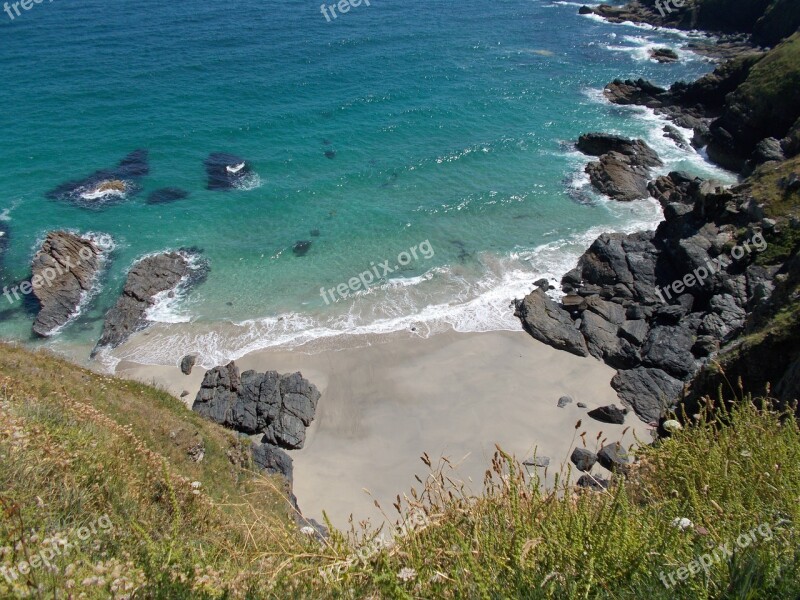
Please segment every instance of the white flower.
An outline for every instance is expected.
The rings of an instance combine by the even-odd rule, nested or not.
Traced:
[[[683,427],[679,421],[672,419],[664,422],[662,426],[665,431],[669,432],[673,432],[678,431],[683,429]]]
[[[684,531],[695,526],[689,519],[684,517],[683,518],[675,518],[672,522],[672,526],[680,529]]]
[[[191,485],[192,489],[196,490],[200,488],[202,486],[201,482],[197,481],[195,481],[191,483]]]
[[[400,580],[406,582],[411,581],[415,579],[417,575],[416,569],[404,567],[398,572],[397,576]]]
[[[316,535],[316,531],[313,527],[309,526],[305,526],[300,529],[301,533],[308,536],[314,536]]]

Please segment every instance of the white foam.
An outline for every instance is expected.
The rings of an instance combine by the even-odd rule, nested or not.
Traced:
[[[242,191],[251,191],[260,188],[262,185],[262,181],[259,175],[255,172],[251,172],[240,178],[233,184],[235,188]]]
[[[193,318],[189,310],[188,299],[190,289],[189,282],[198,270],[205,268],[205,263],[199,254],[177,251],[186,260],[189,271],[173,289],[158,293],[153,298],[153,303],[145,312],[145,320],[157,323],[189,323]],[[160,252],[150,254],[137,259],[137,263],[147,257],[161,254]]]
[[[521,326],[511,306],[513,300],[524,296],[532,290],[534,281],[545,277],[556,285],[598,235],[613,228],[600,226],[532,248],[522,247],[503,256],[485,252],[478,255],[479,268],[457,264],[434,268],[422,275],[410,278],[396,278],[337,303],[335,314],[318,315],[294,313],[233,323],[178,324],[152,328],[146,337],[140,336],[135,343],[120,347],[102,358],[105,365],[112,366],[122,359],[143,364],[175,365],[188,353],[198,354],[201,366],[208,368],[239,358],[249,353],[269,348],[296,348],[310,343],[331,340],[334,348],[343,344],[334,339],[344,335],[351,339],[346,343],[368,343],[368,336],[413,330],[420,338],[446,332],[520,331]],[[627,223],[616,231],[631,232],[654,228],[663,216],[657,202],[650,200],[628,203],[606,202],[602,204],[616,219]]]

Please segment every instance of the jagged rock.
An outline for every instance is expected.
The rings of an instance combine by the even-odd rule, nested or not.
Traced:
[[[102,334],[96,350],[103,346],[115,347],[121,344],[132,334],[146,327],[148,323],[146,316],[147,310],[155,304],[160,294],[176,291],[179,287],[193,285],[202,280],[206,274],[205,266],[192,266],[198,263],[190,252],[179,251],[159,254],[146,257],[135,264],[129,272],[122,294],[115,305],[106,315]]]
[[[638,416],[645,422],[657,422],[664,411],[674,406],[683,392],[683,382],[671,376],[660,369],[643,367],[638,367],[633,369],[619,371],[612,380],[611,384],[620,397],[627,405],[631,406]]]
[[[588,416],[598,421],[605,423],[621,425],[624,424],[625,418],[625,413],[614,404],[606,406],[600,407],[588,412]]]
[[[568,313],[562,309],[539,288],[534,291],[516,304],[516,315],[521,319],[526,330],[536,339],[557,349],[564,350],[579,356],[586,356],[588,352],[584,339],[575,327]]]
[[[656,153],[641,139],[633,140],[617,135],[601,133],[588,133],[580,136],[576,145],[578,149],[585,154],[599,157],[613,152],[632,159],[632,164],[649,167],[661,166],[663,164]]]
[[[670,125],[666,125],[663,129],[665,137],[672,140],[677,146],[683,149],[688,150],[690,149],[690,145],[676,128]]]
[[[598,462],[605,468],[613,472],[618,472],[625,473],[628,469],[632,461],[626,449],[622,446],[620,442],[615,442],[606,445],[598,452],[597,457]]]
[[[651,329],[641,351],[643,365],[660,369],[679,379],[684,379],[694,372],[696,368],[695,362],[690,350],[694,343],[694,332],[681,325],[673,326],[658,325]]]
[[[549,466],[551,461],[550,457],[541,456],[543,457],[538,457],[524,461],[522,465],[541,468],[545,468]]]
[[[254,465],[261,470],[271,474],[278,474],[284,477],[290,487],[293,485],[293,459],[282,449],[268,443],[257,443],[253,442],[251,449],[252,457]]]
[[[624,323],[626,319],[626,310],[619,304],[606,301],[597,296],[591,296],[586,299],[586,305],[589,310],[600,316],[609,322],[616,325],[620,325]]]
[[[582,316],[580,331],[584,336],[589,353],[596,358],[603,360],[613,368],[629,368],[635,366],[639,360],[638,352],[627,340],[618,336],[618,326],[607,321],[600,316],[589,311],[585,311]]]
[[[181,370],[184,375],[190,375],[196,362],[197,357],[193,355],[187,355],[182,359],[180,367]]]
[[[639,346],[643,344],[649,331],[649,326],[647,320],[643,319],[638,319],[636,320],[627,320],[621,325],[618,332],[621,337],[623,337],[633,344]]]
[[[293,450],[304,446],[306,427],[313,421],[320,394],[315,386],[303,378],[300,373],[281,375],[274,371],[263,373],[248,370],[240,375],[237,365],[232,362],[224,367],[218,367],[207,372],[192,409],[196,412],[217,423],[248,435],[264,433],[264,442]]]
[[[102,263],[102,251],[91,239],[62,231],[49,233],[42,246],[33,258],[31,282],[22,286],[28,285],[39,302],[40,308],[33,326],[33,332],[42,337],[51,336],[75,316],[82,302],[91,289],[95,282]]]
[[[655,48],[650,51],[650,57],[660,63],[672,63],[677,62],[679,58],[678,54],[674,51],[668,48]]]
[[[594,187],[600,192],[620,201],[628,201],[648,197],[647,185],[650,173],[650,167],[658,166],[662,164],[656,153],[642,140],[630,140],[619,136],[600,133],[591,133],[580,136],[576,147],[586,154],[600,157],[600,161],[588,163],[586,170]]]
[[[590,471],[597,461],[597,456],[592,452],[583,448],[575,448],[572,453],[570,459],[573,464],[581,471]]]

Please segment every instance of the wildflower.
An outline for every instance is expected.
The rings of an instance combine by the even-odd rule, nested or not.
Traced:
[[[308,536],[313,536],[317,533],[316,532],[314,528],[310,526],[305,526],[300,529],[301,533]]]
[[[672,433],[683,429],[683,427],[679,421],[672,419],[670,420],[666,420],[663,424],[663,429],[668,432]]]
[[[689,519],[684,517],[683,518],[677,517],[672,522],[672,526],[680,529],[684,531],[693,527],[693,523]]]
[[[201,482],[197,481],[195,481],[191,483],[192,490],[193,489],[197,490],[198,489],[202,486]]]
[[[412,568],[404,567],[398,572],[397,576],[401,581],[406,582],[412,581],[416,578],[417,574],[416,570]]]

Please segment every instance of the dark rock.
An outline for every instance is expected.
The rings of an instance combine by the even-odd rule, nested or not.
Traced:
[[[758,143],[750,160],[753,165],[758,165],[766,162],[775,161],[782,161],[786,159],[780,141],[774,138],[765,138]]]
[[[607,321],[593,312],[585,311],[582,316],[582,321],[580,325],[580,331],[584,336],[589,353],[596,358],[603,360],[613,368],[629,368],[635,366],[639,361],[638,351],[625,339],[618,336],[618,326]]]
[[[690,350],[694,343],[694,332],[681,325],[675,326],[656,325],[649,333],[641,352],[643,365],[662,369],[677,379],[684,379],[696,370],[695,362]]]
[[[620,325],[624,323],[626,319],[626,310],[620,305],[615,303],[602,300],[599,296],[591,296],[586,299],[587,309],[602,317],[607,321],[616,325]]]
[[[310,241],[299,241],[294,244],[293,249],[294,254],[299,257],[305,256],[311,248],[312,242]]]
[[[252,172],[250,165],[243,158],[227,153],[211,153],[204,162],[205,169],[207,174],[207,190],[228,190],[236,188],[243,183]]]
[[[33,258],[31,285],[33,294],[39,302],[40,308],[33,326],[33,332],[40,336],[45,337],[53,335],[76,315],[82,303],[96,281],[102,262],[102,251],[92,240],[68,232],[60,231],[49,233],[42,246]]]
[[[184,398],[190,395],[190,392],[186,390],[185,390],[180,394],[180,398]]]
[[[573,464],[581,471],[590,471],[597,461],[597,456],[592,452],[583,448],[575,448],[572,453],[570,459]]]
[[[632,164],[622,155],[615,152],[611,152],[602,156],[600,161],[588,163],[585,170],[588,175],[593,186],[601,193],[619,201],[631,201],[648,197],[647,186],[650,172],[647,168]]]
[[[218,367],[207,372],[192,409],[199,414],[224,426],[249,435],[263,433],[265,442],[285,448],[294,449],[303,448],[306,428],[313,421],[320,395],[316,387],[303,378],[301,374],[280,375],[274,371],[263,373],[248,371],[240,375],[234,362],[224,367]]]
[[[147,199],[147,204],[161,204],[170,203],[187,198],[189,196],[189,192],[178,188],[171,188],[163,188],[156,190],[149,195]]]
[[[545,468],[549,466],[551,461],[550,457],[541,456],[543,457],[538,457],[524,461],[522,465],[541,468]]]
[[[619,371],[612,380],[611,384],[623,402],[632,407],[638,416],[645,422],[657,422],[665,410],[674,406],[683,392],[683,382],[656,368],[637,367],[633,369]]]
[[[634,345],[641,346],[644,342],[649,331],[649,327],[647,321],[643,319],[639,319],[637,320],[628,320],[620,326],[618,333],[622,337],[626,339]]]
[[[582,402],[578,402],[577,405],[578,408],[587,408],[587,406],[586,404]]]
[[[677,62],[679,58],[678,54],[674,51],[668,48],[658,48],[650,50],[650,57],[660,63],[672,63]]]
[[[146,311],[156,303],[158,295],[197,283],[205,277],[207,266],[199,263],[196,256],[186,251],[163,253],[146,257],[135,264],[130,270],[122,294],[115,305],[106,315],[102,334],[97,348],[104,346],[115,347],[121,344],[131,335],[147,326]]]
[[[690,145],[683,137],[679,131],[674,127],[670,125],[666,125],[663,129],[665,136],[673,141],[679,147],[686,150],[690,150]]]
[[[149,173],[148,150],[136,150],[125,157],[115,168],[100,170],[80,180],[66,182],[45,194],[49,199],[67,201],[83,208],[97,209],[102,208],[123,200],[140,191],[138,180]]]
[[[540,289],[536,289],[523,300],[518,302],[516,306],[516,314],[522,321],[524,327],[534,338],[557,349],[564,350],[579,356],[586,356],[588,352],[583,338],[574,325],[568,313],[562,309]]]
[[[561,303],[565,310],[569,311],[576,310],[581,312],[587,308],[586,301],[583,296],[578,295],[574,294],[568,294],[562,298]]]
[[[600,492],[608,489],[610,485],[610,481],[602,477],[588,474],[584,474],[578,479],[576,484],[578,487]]]
[[[336,152],[333,150],[326,150],[324,153],[325,157],[329,159],[334,159],[336,156]]]
[[[704,335],[698,337],[695,343],[692,347],[692,351],[693,355],[699,358],[702,358],[710,356],[719,350],[720,345],[718,340],[712,336]]]
[[[286,452],[279,448],[268,443],[256,443],[254,442],[251,449],[253,462],[257,468],[270,474],[277,474],[284,477],[289,485],[293,486],[293,460]]]
[[[579,150],[586,154],[599,157],[611,153],[615,153],[630,159],[630,164],[646,167],[655,167],[663,164],[656,153],[641,139],[633,140],[616,135],[600,133],[590,133],[581,135],[576,145]]]
[[[558,408],[563,408],[574,401],[573,400],[570,396],[562,396],[558,401]]]
[[[605,446],[598,452],[597,457],[598,462],[605,468],[613,472],[626,472],[632,462],[626,449],[622,446],[620,442],[615,442]]]
[[[624,424],[625,418],[625,414],[614,404],[597,408],[587,413],[592,419],[605,423],[621,425]]]
[[[181,370],[184,375],[190,375],[196,362],[197,358],[195,355],[187,355],[182,359],[180,367]]]

